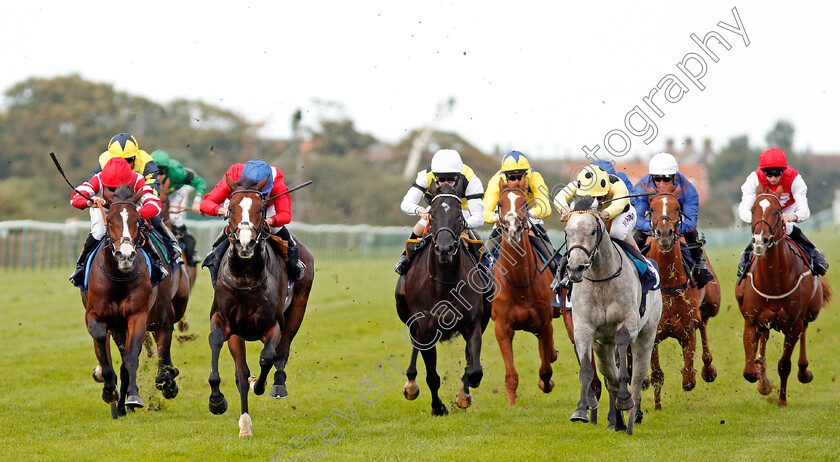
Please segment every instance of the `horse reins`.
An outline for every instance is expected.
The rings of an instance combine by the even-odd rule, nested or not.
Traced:
[[[270,233],[265,233],[264,230],[265,229],[266,201],[263,201],[263,196],[260,191],[247,189],[245,190],[240,190],[232,191],[230,195],[232,196],[238,193],[255,193],[261,198],[260,217],[260,226],[258,227],[249,221],[240,221],[237,225],[235,229],[230,226],[230,222],[232,214],[229,214],[228,219],[228,224],[227,228],[229,240],[234,241],[237,237],[237,232],[242,229],[250,229],[256,235],[255,240],[263,240],[267,239]]]
[[[657,227],[661,221],[666,221],[674,230],[673,241],[672,245],[677,243],[682,235],[679,230],[682,224],[684,215],[682,208],[678,206],[678,217],[676,221],[672,220],[669,216],[664,214],[654,221],[652,219],[652,226],[654,222]],[[679,198],[675,194],[668,192],[661,192],[653,195],[653,199],[661,195],[665,195],[673,197],[679,205]]]
[[[565,255],[567,259],[570,257],[571,250],[580,249],[585,252],[588,258],[585,271],[590,268],[599,251],[603,236],[603,230],[601,227],[601,219],[597,214],[589,210],[571,210],[569,214],[582,213],[589,214],[596,218],[596,243],[591,253],[586,247],[579,245],[568,246]],[[616,272],[607,278],[599,279],[584,278],[591,282],[605,282],[618,277],[621,273],[623,265],[620,263]],[[619,249],[619,254],[620,260],[622,259],[621,252]],[[612,243],[615,248],[616,244]]]
[[[518,212],[516,215],[516,219],[518,230],[523,229],[520,233],[520,240],[523,233],[526,237],[528,236],[527,231],[530,230],[530,222],[527,218],[527,208],[524,216],[520,218]],[[533,276],[527,284],[523,285],[513,284],[507,277],[506,272],[502,271],[502,275],[507,284],[516,288],[527,288],[534,284],[537,278],[537,274],[536,267]],[[499,195],[508,191],[512,191],[521,193],[527,199],[527,193],[521,188],[507,188],[500,191]],[[529,261],[526,257],[524,264],[527,272],[530,274]],[[502,234],[510,236],[505,226],[500,226]],[[527,201],[523,205],[522,209],[527,205]],[[499,212],[501,212],[501,206],[498,206]]]

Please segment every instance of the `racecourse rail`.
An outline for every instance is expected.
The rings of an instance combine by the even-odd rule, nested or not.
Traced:
[[[0,221],[0,266],[3,270],[65,267],[75,264],[78,254],[89,231],[90,222],[77,220],[55,223],[26,220]],[[396,261],[410,232],[410,226],[389,226],[312,224],[293,222],[286,226],[310,249],[317,259],[350,259],[391,258]],[[220,220],[187,220],[187,225],[197,240],[197,250],[203,257],[209,250],[226,223]],[[747,242],[749,230],[744,226],[738,227],[711,229],[700,229],[705,235],[708,247],[723,247],[743,245]],[[811,216],[809,220],[802,224],[804,230],[815,229],[832,222],[832,210],[828,209]],[[556,247],[565,241],[562,231],[549,229],[549,234]],[[490,231],[489,225],[477,230],[485,239]]]

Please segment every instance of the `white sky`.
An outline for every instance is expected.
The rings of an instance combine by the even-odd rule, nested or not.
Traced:
[[[398,1],[144,2],[25,1],[4,2],[0,25],[0,89],[4,90],[32,76],[49,77],[78,73],[90,81],[112,83],[116,89],[164,103],[178,97],[199,99],[234,111],[252,121],[266,121],[262,135],[289,136],[291,113],[298,107],[305,109],[304,122],[315,126],[318,108],[313,99],[341,102],[359,130],[391,143],[432,120],[439,102],[455,97],[454,111],[438,123],[443,128],[455,130],[484,151],[517,149],[538,157],[579,156],[583,145],[603,145],[604,136],[612,129],[624,129],[624,115],[639,104],[657,125],[658,135],[649,146],[630,134],[632,155],[647,155],[662,149],[667,138],[693,137],[697,146],[708,136],[720,148],[731,136],[747,133],[753,145],[764,146],[764,134],[781,118],[789,119],[796,127],[795,148],[820,153],[840,153],[840,86],[837,46],[840,42],[840,4],[833,2],[644,2],[532,2],[402,2]],[[665,116],[656,117],[641,101],[666,74],[675,74],[690,88],[676,104],[655,96]],[[701,92],[675,66],[689,51],[702,54],[708,67]],[[693,32],[702,38],[714,29],[732,45],[730,51],[711,43],[721,60],[714,64],[688,36]],[[751,44],[716,25],[721,21],[736,26],[731,8],[736,7]]]

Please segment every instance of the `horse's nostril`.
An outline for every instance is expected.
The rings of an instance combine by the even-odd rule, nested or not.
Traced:
[[[136,250],[133,250],[129,256],[130,259],[134,259],[136,256]]]

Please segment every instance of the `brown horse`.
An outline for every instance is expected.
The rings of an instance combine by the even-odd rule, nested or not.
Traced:
[[[661,410],[661,391],[664,381],[664,375],[659,362],[658,343],[670,337],[680,342],[684,357],[683,380],[683,389],[688,392],[696,386],[696,372],[694,368],[696,345],[696,330],[700,329],[703,353],[702,377],[707,383],[715,380],[717,372],[713,364],[706,331],[708,320],[719,312],[721,297],[720,285],[717,278],[698,290],[685,267],[681,249],[685,244],[679,232],[683,215],[678,199],[682,187],[675,188],[671,182],[660,188],[659,192],[649,198],[652,229],[649,257],[658,263],[662,282],[663,309],[651,358],[651,382],[654,386],[656,410]],[[710,260],[706,258],[708,270],[714,275]]]
[[[270,230],[265,226],[266,202],[260,192],[269,179],[256,183],[243,177],[234,184],[226,175],[227,184],[231,191],[228,233],[232,244],[221,260],[210,317],[211,329],[209,340],[212,355],[209,382],[211,389],[209,407],[213,414],[223,414],[227,409],[227,402],[219,387],[221,381],[218,369],[220,349],[226,340],[235,364],[237,387],[240,395],[241,411],[239,422],[240,436],[252,436],[252,423],[248,411],[248,387],[258,395],[264,394],[268,374],[273,366],[277,368],[270,396],[280,398],[287,397],[285,365],[288,359],[290,344],[301,324],[314,277],[314,260],[310,252],[299,242],[300,259],[306,263],[306,271],[302,280],[289,287],[286,265],[280,252],[268,241],[272,238]],[[260,357],[260,373],[258,378],[252,377],[246,361],[246,341],[261,340],[264,344]]]
[[[419,395],[416,364],[418,352],[422,353],[426,369],[426,381],[432,395],[432,415],[438,416],[448,414],[448,410],[439,397],[440,377],[436,371],[437,355],[436,344],[460,333],[466,342],[466,366],[456,404],[464,409],[471,405],[472,399],[469,388],[478,387],[483,376],[480,358],[482,335],[490,319],[491,303],[485,294],[492,293],[492,282],[484,280],[477,263],[462,241],[465,223],[461,210],[461,199],[452,186],[444,183],[439,189],[433,184],[429,187],[431,198],[428,243],[412,257],[413,262],[406,275],[399,277],[395,291],[397,313],[406,326],[407,335],[413,347],[411,361],[406,373],[408,380],[404,387],[404,396],[411,401]]]
[[[816,319],[821,309],[831,300],[832,291],[825,279],[812,274],[809,267],[786,236],[786,224],[783,220],[780,200],[781,188],[773,191],[759,187],[752,210],[751,231],[755,257],[755,262],[741,281],[736,285],[736,298],[745,321],[743,337],[746,360],[744,376],[749,383],[759,381],[759,391],[765,395],[770,393],[772,386],[766,374],[765,348],[770,328],[782,332],[785,336],[783,352],[777,366],[781,382],[777,406],[782,407],[787,405],[787,380],[791,370],[791,357],[796,343],[801,340],[797,379],[803,383],[809,383],[813,377],[806,354],[806,332],[809,324]],[[758,349],[760,356],[755,357]]]
[[[492,315],[495,325],[495,332],[506,368],[505,381],[509,405],[514,405],[519,377],[514,365],[512,340],[516,330],[522,330],[533,333],[538,339],[539,350],[541,359],[539,387],[545,393],[551,392],[554,386],[551,363],[557,359],[557,352],[554,346],[552,321],[553,310],[551,303],[553,292],[550,288],[553,277],[550,271],[538,271],[542,265],[530,243],[531,225],[528,216],[528,204],[526,191],[526,178],[512,181],[500,179],[499,212],[501,230],[503,235],[499,249],[499,257],[494,265],[494,273],[497,284],[496,296],[493,301]]]
[[[189,292],[194,286],[197,275],[197,271],[196,262],[192,261],[189,265],[185,264],[183,267],[187,276],[188,284],[183,284],[179,283],[174,285],[177,289],[176,297],[189,297]],[[169,180],[167,177],[161,187],[160,199],[162,203],[162,209],[159,215],[164,224],[172,231],[173,226],[171,222],[170,213],[171,204],[169,200],[169,196],[167,192],[169,188]],[[184,250],[184,261],[187,262],[191,260],[193,256],[187,255],[182,244],[182,250]],[[179,238],[179,244],[181,243]]]

